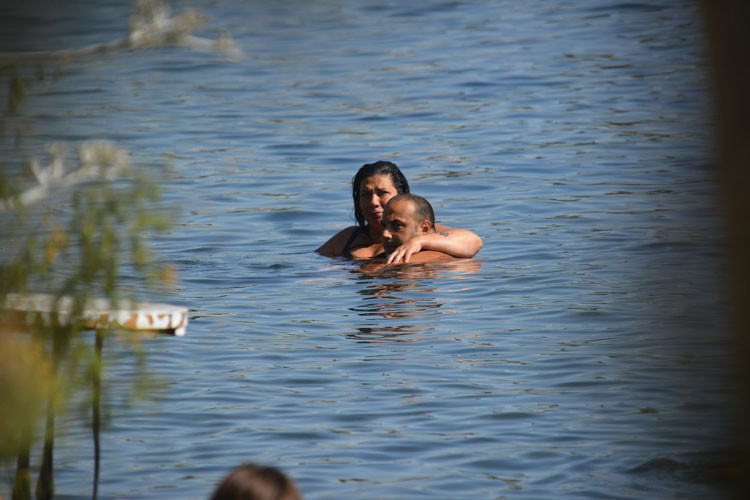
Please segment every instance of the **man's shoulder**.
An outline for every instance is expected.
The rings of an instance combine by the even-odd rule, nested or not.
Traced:
[[[431,262],[447,260],[453,260],[456,258],[446,253],[430,250],[424,250],[417,253],[411,255],[408,263],[414,263]]]

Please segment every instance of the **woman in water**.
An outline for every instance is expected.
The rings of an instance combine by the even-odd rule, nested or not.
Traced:
[[[320,254],[331,257],[342,256],[358,259],[368,259],[383,252],[383,244],[381,220],[386,203],[394,196],[409,192],[408,182],[396,164],[384,160],[361,166],[352,182],[354,208],[357,225],[342,230],[316,250]],[[387,263],[408,262],[411,255],[422,250],[430,250],[442,252],[458,258],[471,258],[482,248],[482,240],[471,231],[435,224],[436,232],[412,239],[392,252],[388,258]]]

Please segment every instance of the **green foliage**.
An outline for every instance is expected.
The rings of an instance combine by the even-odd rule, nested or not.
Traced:
[[[83,313],[90,298],[103,295],[116,304],[122,299],[122,265],[127,264],[131,275],[140,275],[139,282],[155,284],[160,273],[148,250],[148,237],[166,226],[165,218],[155,215],[153,203],[158,200],[158,189],[140,175],[125,181],[106,178],[109,169],[103,168],[100,175],[70,193],[71,201],[63,201],[46,213],[24,207],[2,215],[8,224],[1,240],[5,250],[0,263],[0,306],[10,294],[24,294],[29,291],[41,291],[59,298],[66,296],[74,298],[70,315],[31,325],[10,322],[14,315],[8,310],[2,319],[7,331],[0,334],[0,459],[12,458],[27,445],[23,436],[39,436],[39,424],[44,416],[45,403],[52,394],[55,412],[63,410],[70,394],[90,389],[91,365],[99,362],[94,354],[90,335],[84,335]],[[144,355],[135,341],[133,347],[138,360]]]
[[[157,286],[163,274],[148,249],[150,237],[168,226],[168,220],[159,214],[159,186],[145,174],[129,165],[126,153],[108,142],[93,140],[80,145],[73,163],[67,147],[57,144],[48,147],[49,161],[45,168],[35,159],[27,162],[26,169],[9,176],[0,169],[0,339],[0,460],[7,461],[28,454],[29,446],[43,437],[42,427],[48,417],[66,410],[72,397],[92,401],[93,379],[98,380],[102,373],[102,357],[96,350],[91,334],[85,332],[83,314],[90,300],[95,297],[107,297],[115,306],[124,299],[137,300],[124,294],[126,274],[131,289]],[[31,322],[8,307],[8,299],[35,292],[50,294],[58,301],[65,297],[73,298],[68,314],[51,316]],[[119,336],[129,343],[139,371],[132,383],[133,395],[145,395],[146,381],[153,380],[146,371],[145,356],[137,335]],[[28,81],[14,73],[8,76],[10,90],[6,118],[22,106]],[[29,492],[28,468],[17,474],[17,495],[23,497]],[[37,484],[44,490],[53,488],[51,479],[48,484]],[[103,330],[101,334],[110,337],[114,332]]]
[[[24,97],[26,84],[20,76],[14,75],[10,81],[7,107],[8,113],[14,113],[19,107]]]
[[[150,237],[168,226],[169,220],[160,215],[157,183],[128,165],[126,153],[105,141],[88,141],[78,146],[78,156],[71,167],[67,147],[56,143],[47,147],[50,160],[45,167],[35,159],[26,162],[26,170],[10,174],[3,167],[22,164],[21,145],[27,151],[34,147],[26,137],[35,124],[17,121],[12,127],[0,121],[0,140],[13,129],[16,158],[0,160],[0,461],[18,459],[13,498],[30,498],[29,449],[32,443],[44,439],[40,479],[36,486],[37,498],[53,497],[52,454],[55,415],[69,407],[72,396],[90,402],[93,409],[91,423],[96,437],[100,423],[100,398],[106,405],[106,384],[102,384],[103,362],[101,345],[108,345],[114,332],[99,328],[95,336],[84,333],[84,311],[93,297],[107,297],[114,307],[123,300],[134,300],[133,291],[173,282],[177,273],[169,265],[161,269],[148,249]],[[191,35],[204,19],[198,12],[189,9],[173,17],[163,2],[139,0],[126,35],[107,43],[49,52],[0,54],[0,81],[5,80],[9,92],[2,119],[12,119],[21,114],[24,101],[33,91],[33,83],[55,84],[64,76],[65,68],[77,60],[120,51],[175,45],[237,58],[242,54],[228,35],[214,41]],[[39,291],[53,296],[57,312],[65,301],[65,313],[54,313],[31,321],[8,306],[15,298]],[[146,394],[155,384],[145,367],[145,350],[140,347],[138,335],[119,336],[130,343],[132,358],[138,371],[131,388],[132,398]],[[94,484],[94,497],[96,492],[97,465]],[[98,437],[95,441],[98,465]]]

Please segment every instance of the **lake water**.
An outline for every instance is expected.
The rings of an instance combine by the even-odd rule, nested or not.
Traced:
[[[730,493],[726,478],[735,450],[727,429],[733,396],[722,243],[723,225],[715,190],[706,53],[699,9],[691,2],[658,2],[312,1],[249,2],[221,0],[175,2],[174,11],[193,5],[211,18],[196,34],[207,38],[228,31],[245,53],[238,62],[180,47],[127,52],[69,62],[58,81],[49,78],[32,86],[18,114],[4,118],[3,152],[13,152],[13,127],[29,125],[19,147],[38,156],[47,142],[105,138],[130,151],[132,161],[162,175],[163,207],[177,210],[176,225],[152,243],[161,260],[179,269],[179,287],[158,299],[191,308],[188,335],[146,340],[149,368],[165,383],[158,403],[125,407],[117,389],[131,381],[133,366],[124,359],[108,367],[109,419],[102,435],[101,498],[206,499],[221,476],[243,460],[275,465],[290,473],[307,499],[516,498],[722,498]],[[397,162],[414,190],[431,201],[442,224],[472,229],[485,245],[475,259],[371,271],[360,263],[318,256],[313,249],[353,221],[349,181],[360,165],[380,158]],[[0,36],[7,50],[52,50],[106,42],[125,35],[132,5],[79,1],[63,8],[49,1],[2,8]],[[74,411],[60,421],[55,467],[58,498],[90,496],[93,459],[90,431]],[[3,470],[1,496],[7,497],[13,468]]]

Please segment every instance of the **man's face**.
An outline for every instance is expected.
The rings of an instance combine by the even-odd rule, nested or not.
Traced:
[[[383,245],[387,255],[399,246],[422,233],[419,222],[415,220],[414,211],[414,207],[411,202],[402,200],[396,200],[387,204],[384,211],[382,220],[383,232]]]

